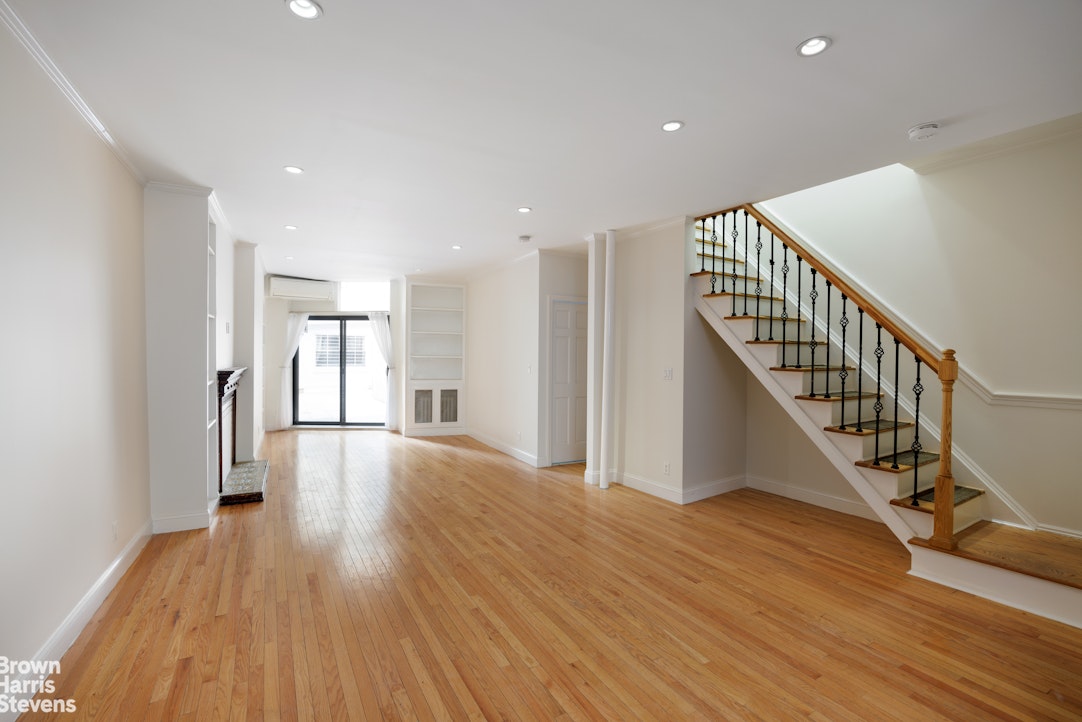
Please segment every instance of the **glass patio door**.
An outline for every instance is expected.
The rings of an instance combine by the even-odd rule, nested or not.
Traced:
[[[386,421],[386,363],[380,353],[367,317],[313,316],[309,319],[294,360],[294,424],[359,425],[384,425]]]

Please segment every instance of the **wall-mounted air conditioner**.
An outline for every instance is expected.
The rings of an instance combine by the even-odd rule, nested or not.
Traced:
[[[331,301],[335,299],[335,286],[334,282],[279,276],[270,276],[268,293],[269,297],[297,300],[324,300]]]

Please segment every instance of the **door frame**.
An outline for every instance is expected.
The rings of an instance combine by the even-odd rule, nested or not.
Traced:
[[[537,465],[541,467],[552,466],[552,416],[551,409],[552,403],[553,371],[551,359],[553,331],[552,327],[553,311],[556,303],[564,302],[589,307],[589,300],[587,296],[547,295],[543,310],[542,322],[544,331],[541,335],[541,347],[539,351],[539,392],[538,415],[539,453]]]
[[[302,421],[298,419],[299,399],[299,347],[292,360],[292,425],[302,427],[311,426],[386,428],[387,424],[386,418],[381,422],[345,422],[346,411],[345,407],[346,389],[346,362],[347,346],[342,335],[340,339],[339,348],[339,421]],[[372,321],[366,312],[358,314],[310,314],[308,321],[339,321],[340,334],[344,334],[346,321]]]

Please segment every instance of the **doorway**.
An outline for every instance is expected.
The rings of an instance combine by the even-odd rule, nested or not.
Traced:
[[[559,464],[580,462],[586,460],[587,382],[587,338],[588,306],[585,301],[554,299],[552,303],[550,337],[551,359],[550,440],[551,464]]]
[[[293,424],[298,425],[332,425],[385,426],[387,417],[387,365],[380,352],[368,316],[310,316],[293,361]]]

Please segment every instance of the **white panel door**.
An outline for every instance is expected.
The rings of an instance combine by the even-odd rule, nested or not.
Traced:
[[[551,463],[556,464],[584,461],[586,457],[587,380],[587,306],[585,302],[554,301],[551,316]]]

